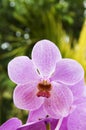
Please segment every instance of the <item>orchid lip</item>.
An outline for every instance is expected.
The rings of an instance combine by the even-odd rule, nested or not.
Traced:
[[[40,97],[44,97],[49,98],[51,96],[50,92],[52,88],[52,86],[50,82],[46,80],[43,80],[43,81],[39,83],[37,87],[38,89],[37,96]]]

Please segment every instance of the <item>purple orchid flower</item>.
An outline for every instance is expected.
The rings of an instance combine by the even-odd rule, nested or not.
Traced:
[[[13,97],[15,105],[19,108],[28,110],[32,111],[37,109],[41,107],[43,105],[45,110],[46,110],[48,115],[49,115],[53,118],[58,118],[67,116],[71,110],[71,106],[73,102],[73,95],[71,89],[67,86],[72,86],[76,84],[82,80],[84,76],[84,72],[83,69],[80,64],[75,61],[76,60],[68,59],[62,59],[61,56],[59,49],[51,42],[47,40],[42,40],[38,42],[37,42],[33,48],[32,53],[32,59],[27,58],[29,57],[24,56],[20,56],[15,58],[11,61],[9,62],[8,67],[8,74],[11,80],[17,84],[17,86],[14,91]]]
[[[18,127],[22,125],[22,122],[17,118],[12,118],[10,119],[0,126],[0,130],[17,130]]]

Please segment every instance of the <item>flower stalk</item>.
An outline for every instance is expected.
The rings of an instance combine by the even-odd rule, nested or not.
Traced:
[[[51,130],[50,123],[46,123],[46,130]]]

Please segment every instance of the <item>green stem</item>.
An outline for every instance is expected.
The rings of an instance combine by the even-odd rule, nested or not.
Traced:
[[[47,123],[46,126],[46,130],[51,130],[50,123]]]

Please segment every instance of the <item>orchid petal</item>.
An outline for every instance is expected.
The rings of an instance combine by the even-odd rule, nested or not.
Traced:
[[[71,90],[73,94],[74,98],[74,100],[75,100],[83,96],[85,87],[84,79],[81,80],[77,83],[73,85],[70,85],[69,87]]]
[[[52,88],[51,97],[47,99],[46,99],[44,103],[45,103],[45,108],[49,115],[53,118],[57,118],[58,119],[62,117],[64,117],[68,115],[70,111],[72,103],[73,103],[73,96],[71,91],[68,87],[64,86],[61,85],[54,82],[53,85],[55,87]]]
[[[58,63],[57,61],[56,69],[54,73],[51,78],[51,80],[52,80],[66,84],[71,85],[73,85],[80,81],[84,76],[84,71],[82,67],[77,61],[70,59],[64,59],[60,60]]]
[[[86,96],[82,96],[82,97],[76,100],[75,100],[74,104],[76,105],[80,105],[81,104],[86,103]]]
[[[47,77],[47,76],[49,77],[53,72],[55,68],[56,64],[56,62],[60,60],[61,59],[61,55],[59,49],[56,47],[57,46],[50,41],[48,40],[42,40],[38,42],[37,42],[35,46],[33,47],[32,54],[32,59],[35,65],[38,69],[42,76]]]
[[[25,85],[19,85],[15,88],[13,96],[14,102],[14,103],[18,108],[23,109],[30,110],[34,110],[38,108],[43,104],[44,100],[42,97],[38,97],[36,96],[37,90],[36,89],[37,83],[35,82],[30,83],[32,82],[29,83]]]
[[[30,112],[28,118],[27,123],[31,122],[35,122],[39,120],[47,118],[47,114],[48,115],[46,111],[44,110],[44,106],[43,105],[38,109]]]
[[[86,103],[82,103],[84,104],[78,105],[78,106],[73,113],[72,112],[68,118],[68,120],[67,127],[68,125],[68,130],[86,130]]]
[[[21,56],[17,57],[10,61],[8,65],[8,74],[11,80],[16,83],[18,84],[22,84],[26,83],[31,80],[32,82],[32,80],[36,80],[39,79],[38,75],[35,70],[34,66],[31,60],[26,56]]]
[[[12,118],[10,119],[0,126],[0,130],[15,130],[20,126],[22,125],[22,122],[17,118]]]
[[[55,130],[56,124],[57,126],[58,120],[56,119],[50,118],[50,117],[45,110],[43,104],[40,108],[34,111],[31,111],[29,114],[28,118],[27,123],[40,121],[41,120],[45,121],[45,123],[49,123],[51,128],[51,130]]]

